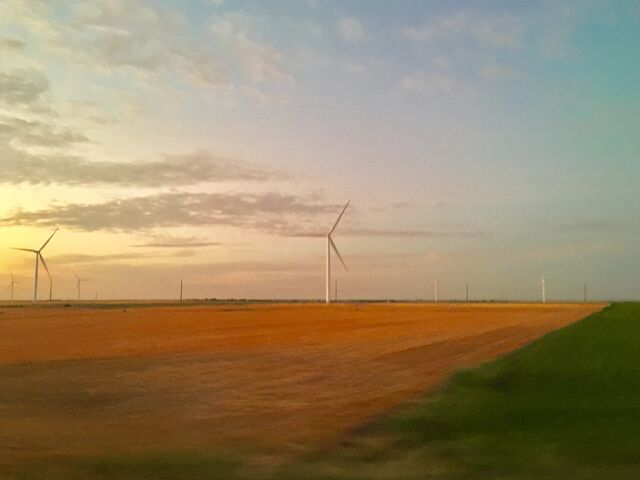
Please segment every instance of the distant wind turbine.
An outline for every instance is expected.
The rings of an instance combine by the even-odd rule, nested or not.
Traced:
[[[81,282],[86,281],[91,279],[85,278],[79,278],[75,271],[72,271],[77,281],[77,301],[80,302],[81,296],[80,294],[81,290]]]
[[[545,279],[543,276],[540,283],[542,291],[542,303],[546,303],[546,286]]]
[[[436,279],[434,282],[434,303],[438,303],[438,283]]]
[[[35,268],[34,289],[34,293],[33,302],[37,302],[38,298],[38,282],[39,266],[40,260],[50,277],[49,271],[47,267],[43,256],[41,252],[47,245],[51,240],[58,230],[58,228],[56,228],[49,238],[46,241],[38,250],[23,248],[11,248],[17,250],[30,252],[35,254]]]
[[[10,300],[13,301],[14,299],[14,285],[20,282],[15,281],[15,279],[13,273],[11,271],[10,275],[11,277],[11,281],[9,285],[10,291]]]
[[[327,304],[331,303],[331,256],[331,249],[333,249],[336,254],[341,262],[346,271],[348,272],[346,265],[337,248],[333,241],[331,236],[336,228],[349,204],[350,204],[350,199],[342,210],[330,231],[328,232],[327,237],[327,246],[326,269],[326,302]]]

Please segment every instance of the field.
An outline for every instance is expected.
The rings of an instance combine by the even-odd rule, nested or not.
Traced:
[[[637,372],[640,361],[640,304],[616,304],[564,329],[552,333],[521,350],[475,369],[460,372],[438,393],[375,422],[362,435],[352,435],[350,445],[303,460],[278,472],[278,479],[376,479],[399,480],[428,479],[449,480],[494,479],[508,480],[589,479],[625,480],[640,478],[640,377]]]
[[[603,305],[472,305],[366,304],[360,305],[268,304],[247,305],[134,308],[5,308],[0,315],[0,478],[181,478],[231,478],[221,472],[236,461],[228,456],[241,452],[257,470],[272,469],[315,452],[332,450],[381,415],[417,401],[438,387],[450,373],[498,357],[601,309]],[[222,476],[187,475],[208,469]]]

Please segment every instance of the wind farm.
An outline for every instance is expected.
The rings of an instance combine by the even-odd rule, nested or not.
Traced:
[[[0,413],[0,480],[626,480],[640,478],[640,375],[640,231],[637,182],[640,177],[640,7],[637,0],[496,2],[416,0],[241,0],[75,0],[68,2],[5,0],[0,2]]]

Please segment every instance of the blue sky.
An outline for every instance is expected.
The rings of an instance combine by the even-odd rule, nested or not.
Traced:
[[[96,278],[94,288],[107,296],[164,297],[174,295],[176,276],[184,277],[194,296],[293,298],[322,297],[324,245],[314,234],[325,230],[347,198],[354,202],[336,234],[351,273],[336,272],[346,297],[429,298],[433,279],[440,282],[441,297],[462,296],[467,281],[479,297],[537,299],[539,278],[547,277],[550,299],[580,298],[584,281],[599,298],[637,298],[640,223],[637,184],[640,177],[640,4],[636,1],[508,2],[350,1],[117,1],[29,2],[9,0],[0,7],[0,166],[1,270],[30,278],[30,261],[4,248],[19,242],[38,243],[55,224],[61,227],[60,237],[50,245],[50,263],[58,273],[59,296],[73,296],[72,267]]]

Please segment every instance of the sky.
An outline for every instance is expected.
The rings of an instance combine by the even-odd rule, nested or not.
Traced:
[[[183,278],[186,298],[314,299],[324,297],[326,234],[346,201],[352,201],[333,237],[350,271],[333,262],[340,298],[431,300],[436,280],[440,299],[464,298],[467,283],[473,299],[538,300],[543,276],[550,301],[582,299],[585,282],[592,299],[640,299],[640,1],[504,1],[156,0],[88,0],[70,1],[4,0],[0,4],[0,299],[7,297],[11,271],[16,277],[16,299],[32,296],[34,256],[9,247],[38,248],[58,226],[60,230],[43,252],[54,279],[54,298],[76,297],[75,272],[84,279],[83,298],[176,298]],[[47,279],[42,275],[41,297],[48,297]]]

